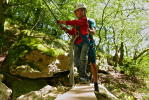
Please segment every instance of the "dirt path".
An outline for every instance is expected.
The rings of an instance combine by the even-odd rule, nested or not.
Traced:
[[[75,86],[69,91],[61,95],[57,96],[58,97],[54,100],[97,100],[95,95],[94,92],[94,88],[92,84],[78,84]]]

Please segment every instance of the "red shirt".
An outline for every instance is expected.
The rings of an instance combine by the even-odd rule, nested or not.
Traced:
[[[75,27],[79,26],[80,28],[80,33],[83,35],[87,35],[88,33],[88,26],[89,28],[88,22],[86,16],[83,17],[79,19],[75,20],[66,21],[66,25],[70,25]],[[71,30],[65,30],[71,35],[76,35],[77,33],[77,32],[76,28],[72,28]],[[79,35],[80,36],[76,38],[75,43],[75,44],[79,44],[83,41],[81,36]]]

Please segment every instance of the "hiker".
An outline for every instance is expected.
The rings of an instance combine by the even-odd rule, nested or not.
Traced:
[[[88,39],[89,35],[88,30],[89,27],[86,15],[86,5],[81,3],[79,3],[75,5],[74,13],[77,18],[76,20],[72,20],[66,21],[60,20],[56,22],[59,24],[63,24],[72,26],[72,30],[71,28],[70,30],[63,26],[62,29],[64,30],[71,35],[75,36],[74,45],[74,62],[76,67],[77,67],[80,79],[80,83],[88,83],[88,79],[86,71],[87,65],[89,45],[89,37]]]
[[[98,74],[96,63],[96,53],[95,42],[93,38],[93,36],[96,32],[96,28],[95,30],[96,26],[96,24],[94,19],[88,19],[89,27],[89,33],[90,43],[88,55],[88,64],[90,65],[93,78],[94,88],[95,91],[99,92],[98,83],[98,77],[97,72]]]

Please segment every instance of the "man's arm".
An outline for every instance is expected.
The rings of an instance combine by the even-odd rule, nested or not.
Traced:
[[[76,33],[77,32],[75,28],[69,29],[66,28],[66,27],[62,27],[60,28],[66,32],[71,35],[75,35]]]
[[[83,17],[83,18],[75,20],[64,21],[62,20],[58,20],[57,23],[62,24],[70,25],[74,26],[78,25],[77,26],[87,25],[87,21],[86,17]]]

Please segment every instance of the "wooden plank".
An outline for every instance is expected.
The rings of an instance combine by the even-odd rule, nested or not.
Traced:
[[[69,91],[61,95],[58,95],[56,99],[54,100],[97,100],[95,94],[94,95],[94,90],[93,85],[87,84],[78,84],[75,86]]]

